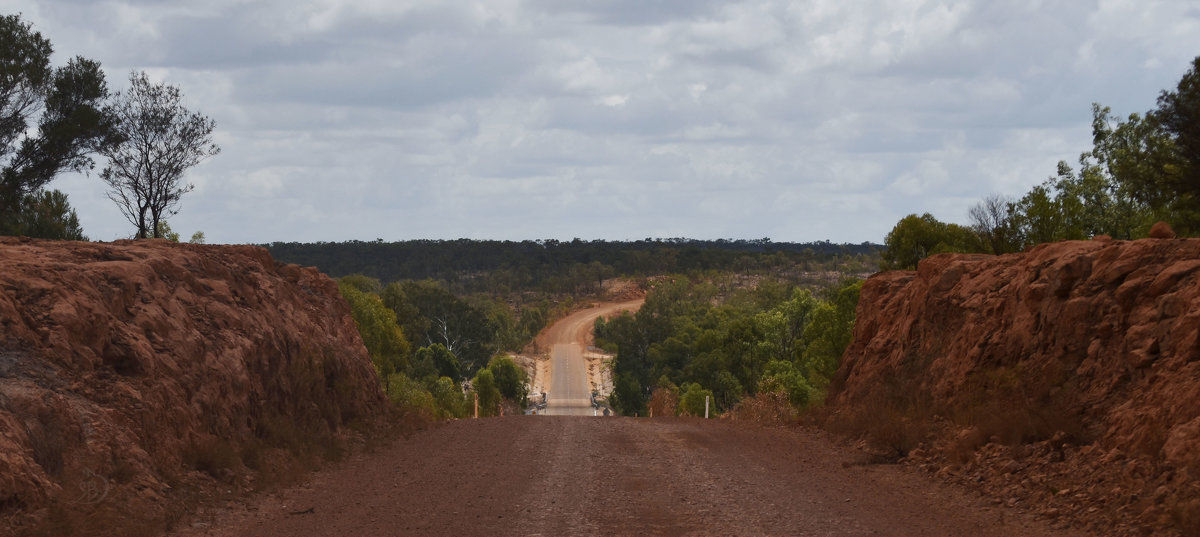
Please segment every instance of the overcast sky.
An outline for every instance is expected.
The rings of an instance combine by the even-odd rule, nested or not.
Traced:
[[[900,217],[929,211],[941,220],[964,222],[968,208],[986,194],[1020,195],[1090,147],[1090,104],[1098,101],[1122,115],[1151,109],[1160,90],[1174,86],[1200,49],[1200,5],[1192,1],[928,1],[488,0],[208,0],[201,2],[62,0],[0,0],[3,13],[19,13],[54,44],[56,66],[77,54],[102,62],[113,90],[125,89],[131,69],[182,88],[188,106],[215,119],[221,154],[192,169],[185,177],[196,186],[169,223],[185,237],[201,229],[212,243],[433,238],[516,239],[763,238],[784,241],[880,242]],[[93,175],[60,177],[50,186],[67,192],[92,240],[113,240],[134,232]]]

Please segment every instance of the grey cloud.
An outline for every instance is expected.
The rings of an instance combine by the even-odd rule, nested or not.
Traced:
[[[239,73],[237,90],[242,97],[254,102],[296,102],[334,106],[344,105],[410,108],[427,106],[464,99],[489,97],[504,93],[527,74],[533,63],[521,45],[502,41],[478,40],[470,43],[439,42],[429,50],[414,53],[411,57],[399,47],[395,48],[396,59],[404,58],[396,65],[389,65],[368,57],[348,60],[288,65],[275,65]]]
[[[27,12],[62,52],[95,58],[116,72],[145,68],[181,86],[197,108],[216,117],[225,151],[188,174],[199,185],[171,225],[186,232],[202,228],[214,241],[327,240],[424,237],[531,238],[683,236],[770,236],[778,240],[879,241],[900,216],[929,210],[942,219],[963,219],[971,202],[989,193],[1019,194],[1051,173],[1056,159],[1072,160],[1089,145],[1089,105],[1096,100],[1123,114],[1151,108],[1158,91],[1173,84],[1200,48],[1200,14],[1180,2],[1146,2],[1130,13],[1115,4],[1092,2],[838,2],[619,0],[604,1],[498,0],[480,4],[423,0],[405,3],[262,1],[66,3],[10,0],[11,9]],[[63,181],[90,235],[105,239],[128,234],[122,219],[91,180]]]
[[[683,2],[676,0],[602,0],[598,1],[580,0],[531,0],[527,3],[534,11],[562,15],[580,15],[587,22],[604,25],[627,26],[652,26],[675,21],[696,19],[710,14],[726,3],[718,0],[688,0]]]
[[[328,60],[337,50],[322,38],[307,37],[298,41],[288,42],[273,38],[260,21],[247,17],[249,11],[244,9],[236,12],[215,16],[195,17],[178,15],[167,18],[162,24],[164,41],[158,65],[195,69],[229,69],[254,68],[281,64],[312,63]]]

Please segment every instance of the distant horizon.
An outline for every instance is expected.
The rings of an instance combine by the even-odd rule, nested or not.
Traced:
[[[278,243],[294,243],[301,244],[358,242],[363,243],[381,243],[385,244],[422,241],[445,242],[451,242],[463,240],[479,242],[508,242],[519,243],[528,242],[541,243],[553,240],[559,243],[571,243],[578,239],[584,243],[598,242],[621,243],[684,241],[699,242],[752,242],[762,240],[763,236],[755,239],[741,238],[729,238],[703,239],[688,237],[647,237],[639,239],[587,239],[579,237],[564,240],[552,238],[512,239],[478,239],[463,237],[449,239],[417,238],[390,240],[379,238],[370,240],[348,239],[337,241],[271,241],[260,243],[223,243],[227,244],[251,244],[256,245]],[[863,241],[855,242],[838,242],[829,240],[793,241],[786,241],[770,239],[763,244],[815,244],[852,245],[859,246],[863,245],[884,246],[882,242]],[[180,242],[187,242],[181,234]]]

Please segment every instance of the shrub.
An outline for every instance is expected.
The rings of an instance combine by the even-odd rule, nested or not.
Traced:
[[[790,362],[778,360],[773,360],[766,365],[764,374],[759,383],[759,393],[780,393],[784,395],[789,403],[796,409],[802,409],[809,403],[813,390],[800,371]]]
[[[462,391],[451,378],[443,376],[427,386],[434,400],[438,419],[463,418],[469,414],[467,400]]]
[[[499,414],[500,404],[502,396],[498,388],[494,374],[490,369],[485,368],[479,371],[476,375],[472,383],[475,391],[479,399],[479,412],[481,416],[495,416]]]
[[[528,383],[528,374],[514,362],[510,356],[498,356],[491,359],[487,368],[492,372],[496,387],[503,397],[514,402],[523,409],[527,405]]]
[[[420,383],[411,379],[402,373],[391,374],[388,379],[387,388],[388,397],[392,402],[406,411],[414,412],[432,417],[436,415],[434,398],[430,392]]]
[[[731,411],[733,419],[753,422],[765,425],[782,425],[797,421],[797,410],[789,401],[786,393],[780,392],[761,392],[752,397],[743,398]]]
[[[706,398],[711,402],[713,395],[712,390],[705,389],[699,383],[691,383],[684,386],[683,394],[680,399],[679,410],[681,414],[701,417],[705,415]]]
[[[624,373],[616,373],[614,377],[614,389],[609,398],[610,404],[620,413],[627,416],[646,415],[642,388],[635,375]]]
[[[657,386],[652,393],[649,406],[650,416],[673,416],[677,414],[679,401],[679,388],[664,375],[660,379]]]

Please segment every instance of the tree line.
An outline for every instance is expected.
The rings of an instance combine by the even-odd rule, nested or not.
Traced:
[[[211,136],[216,122],[183,106],[181,90],[168,84],[152,82],[144,72],[131,72],[127,91],[111,93],[98,62],[77,55],[61,67],[51,67],[52,44],[19,15],[0,16],[0,234],[86,241],[79,220],[63,192],[46,188],[57,175],[67,172],[88,173],[94,169],[96,155],[108,162],[98,175],[108,187],[108,195],[136,229],[136,238],[158,237],[166,218],[177,213],[181,197],[193,188],[182,180],[184,171],[220,151]]]
[[[861,280],[851,278],[817,291],[770,279],[751,286],[734,287],[717,279],[674,276],[654,286],[640,310],[597,321],[595,329],[597,345],[617,353],[614,362],[614,389],[609,402],[620,414],[645,416],[652,398],[672,399],[668,410],[701,416],[706,395],[718,412],[730,410],[748,397],[776,394],[796,411],[820,400],[852,336]]]
[[[884,269],[914,269],[918,260],[932,254],[949,252],[1001,254],[1020,251],[1032,245],[1063,240],[1076,240],[1105,235],[1118,239],[1146,238],[1153,223],[1166,220],[1180,235],[1193,235],[1200,231],[1200,57],[1196,57],[1175,88],[1161,91],[1154,109],[1122,118],[1098,103],[1092,106],[1093,148],[1080,154],[1076,168],[1066,161],[1059,161],[1055,174],[1019,198],[991,195],[969,209],[969,225],[941,222],[928,213],[908,215],[898,222],[885,239]]]
[[[432,279],[441,281],[457,293],[490,293],[497,296],[526,291],[560,295],[595,295],[604,280],[618,276],[635,278],[663,274],[709,271],[768,275],[794,281],[817,278],[817,273],[869,274],[879,269],[881,246],[874,244],[837,244],[826,241],[806,243],[773,242],[768,239],[746,240],[698,240],[674,238],[631,241],[575,240],[504,241],[460,239],[456,240],[362,241],[307,243],[273,243],[265,246],[277,260],[315,267],[335,277],[362,274],[384,281]]]

